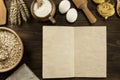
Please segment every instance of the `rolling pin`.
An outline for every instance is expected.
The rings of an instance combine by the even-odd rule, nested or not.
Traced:
[[[78,9],[82,9],[85,14],[90,22],[91,23],[95,23],[97,20],[95,17],[88,8],[87,6],[88,2],[87,0],[72,0],[75,5]]]
[[[2,25],[6,24],[6,16],[7,12],[6,14],[6,8],[4,2],[4,0],[0,0],[0,25]]]

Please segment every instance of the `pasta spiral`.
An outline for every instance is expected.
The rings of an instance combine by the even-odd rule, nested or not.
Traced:
[[[115,12],[114,5],[112,5],[112,4],[108,2],[104,2],[104,3],[98,5],[97,9],[99,14],[102,16],[106,19],[111,16],[114,15]]]

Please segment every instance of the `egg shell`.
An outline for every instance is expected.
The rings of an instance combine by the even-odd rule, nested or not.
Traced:
[[[74,8],[72,8],[67,12],[66,16],[66,20],[71,23],[73,23],[77,20],[78,14],[76,9]]]
[[[71,5],[69,0],[62,0],[59,5],[59,12],[62,14],[66,13],[69,9],[70,9]]]

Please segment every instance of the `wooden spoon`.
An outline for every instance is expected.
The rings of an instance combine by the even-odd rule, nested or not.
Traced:
[[[43,1],[44,0],[37,0],[38,6],[39,7],[42,5]]]
[[[92,23],[95,23],[97,19],[95,17],[88,8],[87,5],[88,1],[86,0],[72,0],[75,5],[78,9],[82,9],[85,14],[89,20],[91,24]]]
[[[117,5],[116,10],[118,15],[120,16],[120,0],[117,0]]]
[[[3,0],[0,0],[0,25],[2,25],[6,24],[6,15],[7,13],[5,5]]]

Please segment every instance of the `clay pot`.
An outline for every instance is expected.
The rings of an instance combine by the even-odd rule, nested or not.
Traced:
[[[53,24],[57,22],[56,21],[53,17],[54,16],[56,11],[56,7],[53,1],[51,0],[49,0],[52,6],[52,10],[51,11],[47,16],[43,17],[39,17],[35,15],[33,8],[34,8],[34,4],[36,3],[36,0],[34,0],[31,5],[31,13],[33,17],[37,20],[43,21],[47,21],[50,20]]]

